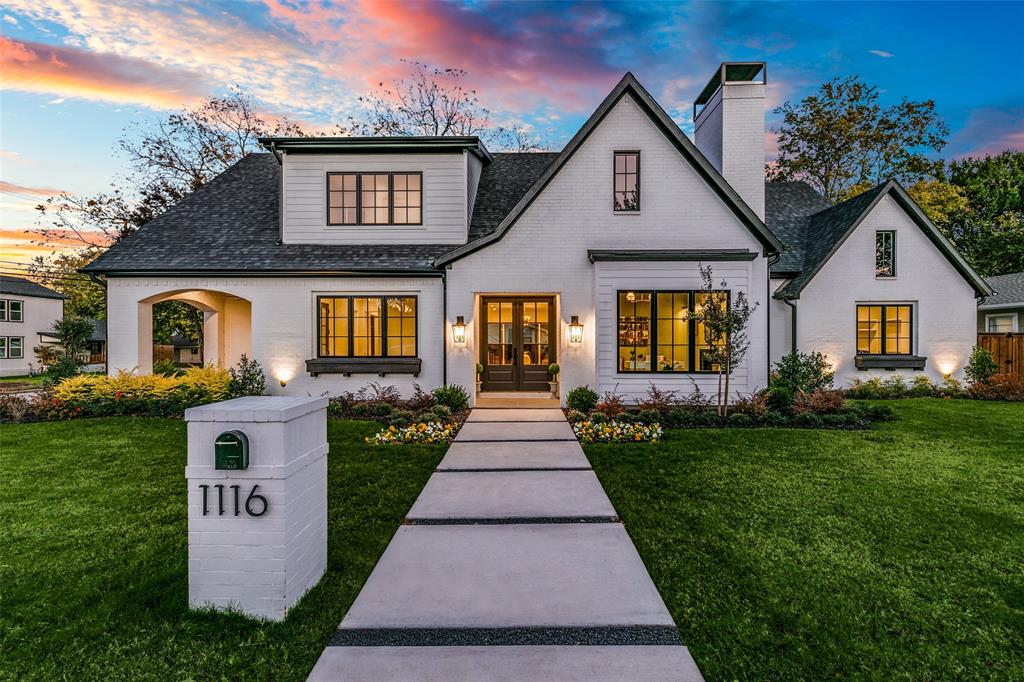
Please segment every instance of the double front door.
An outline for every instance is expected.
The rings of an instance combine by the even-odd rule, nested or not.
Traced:
[[[482,388],[486,391],[548,391],[548,365],[556,362],[555,315],[554,299],[550,297],[483,297],[482,302],[483,336],[486,342],[481,345],[481,363],[484,367]]]

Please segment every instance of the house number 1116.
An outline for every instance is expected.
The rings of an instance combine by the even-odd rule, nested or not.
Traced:
[[[265,514],[268,508],[268,503],[265,497],[257,493],[259,485],[254,485],[245,500],[243,505],[240,505],[240,485],[234,485],[226,486],[222,484],[216,484],[212,486],[207,484],[200,484],[199,487],[202,491],[202,513],[204,517],[210,513],[209,504],[209,489],[213,486],[217,491],[217,516],[224,516],[227,512],[225,506],[225,487],[230,489],[233,502],[233,516],[239,516],[243,507],[247,515],[257,517]]]

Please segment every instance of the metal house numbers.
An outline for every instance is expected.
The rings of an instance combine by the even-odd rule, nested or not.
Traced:
[[[258,517],[266,513],[269,501],[262,495],[257,493],[259,485],[255,484],[245,497],[244,504],[241,500],[241,486],[237,484],[201,484],[197,486],[202,490],[202,513],[204,517],[211,513],[210,487],[216,490],[216,508],[218,516],[230,515],[240,516],[243,510],[247,516]],[[218,435],[214,443],[215,463],[215,470],[246,470],[249,465],[249,444],[247,435],[239,430],[229,430]],[[225,500],[225,487],[229,491]]]

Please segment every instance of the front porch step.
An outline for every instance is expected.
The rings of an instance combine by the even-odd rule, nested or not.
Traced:
[[[551,396],[550,392],[481,392],[476,396],[475,408],[496,408],[500,409],[515,408],[535,409],[554,408],[560,408],[560,400]]]
[[[308,679],[316,682],[378,680],[401,680],[405,682],[446,682],[454,680],[500,682],[547,682],[551,681],[608,682],[626,680],[642,680],[646,682],[702,682],[703,678],[687,647],[678,645],[618,646],[328,646]]]

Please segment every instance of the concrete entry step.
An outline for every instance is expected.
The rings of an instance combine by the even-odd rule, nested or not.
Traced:
[[[314,682],[370,680],[402,680],[407,682],[489,681],[498,682],[616,682],[631,680],[650,682],[703,682],[703,677],[685,646],[524,646],[334,647],[325,649],[309,678]]]
[[[610,626],[670,626],[675,625],[624,528],[619,524],[443,525],[403,526],[396,533],[339,628],[466,628]]]
[[[448,472],[435,473],[429,480],[407,516],[409,521],[437,522],[447,520],[521,521],[525,519],[596,520],[614,521],[616,514],[594,471],[583,471]]]
[[[461,470],[552,469],[589,469],[590,465],[579,443],[566,441],[502,442],[501,441],[480,443],[453,443],[438,467],[438,471]]]
[[[501,393],[481,393],[477,395],[474,408],[560,408],[560,399],[551,397],[550,393],[532,393],[505,392]]]
[[[473,422],[558,422],[565,421],[565,416],[561,410],[548,408],[542,409],[530,409],[516,408],[502,409],[474,408],[466,421]]]
[[[532,441],[555,440],[577,440],[570,425],[566,422],[498,423],[467,422],[462,426],[454,442],[475,441]]]

